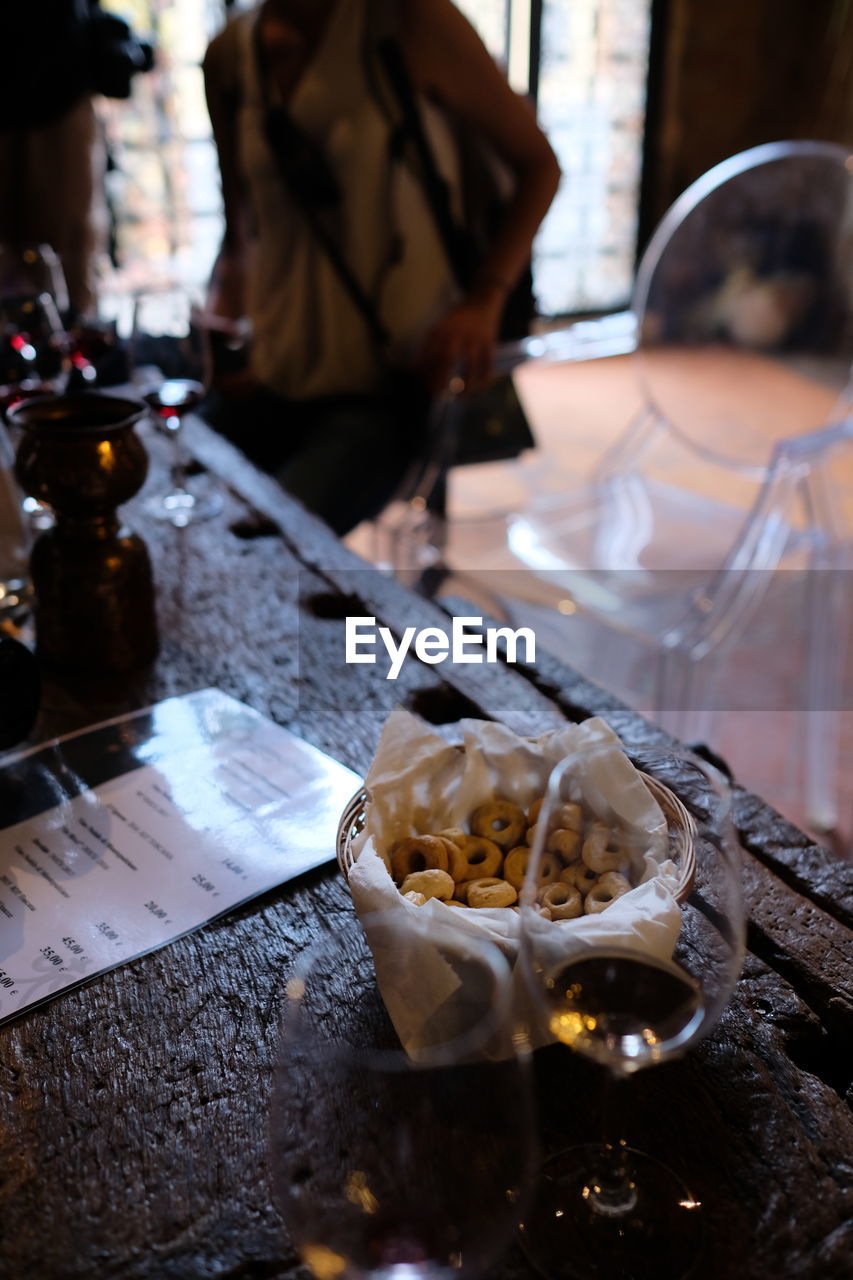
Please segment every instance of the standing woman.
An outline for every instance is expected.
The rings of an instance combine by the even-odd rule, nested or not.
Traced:
[[[211,309],[225,317],[251,319],[251,369],[238,388],[223,386],[211,420],[340,534],[382,507],[422,442],[423,413],[401,413],[395,371],[416,371],[424,388],[436,393],[457,370],[474,391],[488,383],[504,302],[529,261],[533,237],[558,188],[559,166],[528,102],[513,92],[473,29],[450,0],[267,0],[233,19],[209,46],[204,63],[208,103],[219,155],[225,211],[225,236],[211,279]],[[455,220],[462,220],[461,177],[454,128],[464,125],[482,136],[511,178],[511,192],[498,227],[465,287],[458,285],[436,203],[412,142],[411,116],[422,131]],[[386,50],[391,47],[412,97],[401,104]]]

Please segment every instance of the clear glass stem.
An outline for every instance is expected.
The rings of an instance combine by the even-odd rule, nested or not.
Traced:
[[[173,493],[184,495],[188,492],[186,485],[187,462],[181,433],[182,421],[181,416],[174,414],[165,419],[165,425],[170,434],[172,443],[172,460],[170,472]]]
[[[626,1142],[619,1134],[619,1125],[615,1117],[618,1088],[625,1077],[607,1070],[602,1095],[602,1129],[603,1137],[600,1153],[588,1191],[587,1200],[593,1212],[606,1217],[618,1217],[628,1215],[636,1206],[638,1198]]]

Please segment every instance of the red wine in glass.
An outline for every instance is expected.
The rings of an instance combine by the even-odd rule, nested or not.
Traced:
[[[100,382],[105,372],[115,382],[116,361],[121,359],[116,344],[115,331],[108,325],[93,320],[77,323],[70,332],[72,379],[80,386]]]
[[[184,417],[202,401],[205,389],[202,384],[190,379],[170,378],[143,393],[143,398],[164,428],[171,434],[174,450],[171,472],[172,488],[168,494],[151,498],[146,505],[149,512],[159,519],[166,519],[178,527],[183,527],[192,522],[210,518],[222,509],[222,495],[208,490],[204,492],[191,492],[187,486],[186,465],[178,436]]]
[[[18,383],[0,385],[0,420],[5,421],[6,411],[21,401],[37,397],[57,394],[55,388],[51,383],[27,379]]]
[[[70,368],[68,338],[53,299],[48,293],[36,296],[2,297],[0,304],[0,383],[11,384],[35,380],[52,383],[54,390],[62,390]]]
[[[189,379],[175,378],[166,380],[157,387],[144,395],[145,401],[168,426],[173,418],[180,420],[189,412],[198,406],[204,396],[204,387],[199,383]]]

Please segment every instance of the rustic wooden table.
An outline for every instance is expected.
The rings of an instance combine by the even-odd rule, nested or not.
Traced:
[[[0,1028],[0,1277],[147,1279],[295,1277],[300,1269],[271,1198],[266,1156],[266,1118],[284,975],[296,952],[312,938],[319,914],[348,920],[353,911],[337,866],[332,863],[165,947]],[[679,1169],[705,1205],[706,1233],[698,1280],[829,1280],[853,1275],[851,1071],[853,1067],[853,872],[757,799],[739,789],[735,800],[749,910],[748,955],[736,994],[716,1031],[684,1060],[646,1072],[631,1083],[631,1137]],[[667,740],[654,727],[570,670],[544,659],[533,667],[424,665],[408,658],[397,682],[386,681],[379,669],[344,662],[344,617],[370,614],[393,629],[446,621],[437,608],[369,569],[200,423],[187,430],[195,454],[227,488],[225,511],[217,520],[181,531],[147,520],[137,499],[125,512],[149,544],[155,567],[162,649],[155,667],[133,679],[47,682],[33,742],[196,688],[217,685],[364,774],[386,717],[398,702],[440,725],[468,715],[499,719],[525,734],[599,713],[619,732],[630,752]],[[545,1139],[566,1132],[565,1095],[588,1097],[590,1109],[570,1124],[574,1137],[596,1135],[598,1083],[594,1071],[559,1049],[537,1054]],[[508,1279],[532,1274],[519,1250],[511,1251],[499,1272]],[[164,444],[149,438],[154,465],[148,490],[162,482]]]

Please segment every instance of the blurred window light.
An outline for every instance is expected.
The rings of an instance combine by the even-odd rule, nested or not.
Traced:
[[[532,55],[539,54],[534,73],[539,117],[561,162],[564,180],[534,246],[534,288],[540,311],[545,317],[618,309],[628,304],[634,271],[652,0],[456,0],[518,92],[530,91]],[[135,78],[130,101],[101,101],[100,110],[116,168],[108,177],[116,255],[124,278],[138,288],[155,274],[201,284],[206,280],[220,242],[222,219],[217,162],[206,109],[200,65],[208,39],[223,25],[229,8],[223,0],[102,0],[102,5],[125,16],[139,34],[151,32],[157,47],[157,70]],[[236,0],[230,11],[251,7],[255,0]]]

